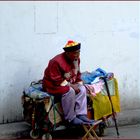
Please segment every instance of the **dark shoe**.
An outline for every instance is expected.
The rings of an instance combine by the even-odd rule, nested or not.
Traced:
[[[79,115],[76,117],[83,121],[89,123],[93,124],[94,122],[94,120],[91,120],[86,117],[86,115]]]

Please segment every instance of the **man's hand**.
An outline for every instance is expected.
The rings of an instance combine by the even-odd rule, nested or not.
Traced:
[[[70,84],[70,86],[74,89],[76,94],[78,94],[80,92],[79,85],[80,84]]]

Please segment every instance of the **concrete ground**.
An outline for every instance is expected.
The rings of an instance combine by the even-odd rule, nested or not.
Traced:
[[[139,109],[137,110],[129,110],[120,112],[117,117],[117,122],[120,135],[119,139],[138,139],[140,140],[140,111]],[[31,127],[28,123],[24,122],[18,122],[14,123],[0,124],[0,139],[31,139],[29,135],[31,128]],[[72,129],[63,131],[56,131],[52,134],[54,139],[81,139],[82,137],[85,133],[83,130],[84,129],[80,129],[74,128],[76,129]],[[104,132],[104,136],[102,138],[107,140],[108,139],[118,139],[117,136],[115,127],[113,126],[114,122],[111,122],[110,127],[107,127]]]
[[[140,124],[136,124],[138,125],[132,125],[120,126],[118,127],[120,136],[119,135],[119,139],[140,139]],[[105,134],[103,138],[106,138],[104,139],[109,138],[117,138],[117,135],[115,127],[113,127],[105,129]]]
[[[17,122],[19,123],[14,123],[4,124],[0,125],[0,139],[31,139],[29,135],[29,134],[31,127],[25,122]],[[110,127],[106,128],[104,132],[104,136],[102,136],[102,139],[106,140],[109,139],[138,139],[140,140],[140,124],[135,124],[137,125],[132,125],[118,126],[119,132],[120,133],[120,137],[118,138],[117,136],[115,127]],[[54,132],[53,137],[55,139],[81,139],[81,137],[86,133],[83,133],[80,129],[80,131],[73,129],[74,130],[66,131],[58,131]]]

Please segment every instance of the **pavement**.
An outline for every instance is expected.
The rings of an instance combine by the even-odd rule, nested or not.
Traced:
[[[114,139],[139,139],[140,140],[140,109],[136,110],[129,110],[120,112],[117,117],[117,121],[119,133],[120,134],[119,138],[117,136],[116,130],[114,124],[113,120],[109,122],[109,127],[105,128],[104,133],[104,134],[102,137],[103,140]],[[27,122],[23,121],[21,122],[16,122],[12,123],[0,124],[0,139],[31,139],[30,135],[31,127]],[[53,139],[81,139],[82,137],[85,133],[80,129],[75,128],[75,129],[64,130],[58,131],[53,132],[52,137],[53,135]]]
[[[31,127],[28,123],[24,122],[15,122],[17,123],[13,123],[1,124],[0,127],[0,139],[31,139],[29,135],[31,128]],[[136,124],[134,125],[130,125],[118,126],[119,134],[120,134],[119,138],[117,136],[116,130],[114,126],[107,127],[104,132],[104,135],[102,137],[103,140],[114,139],[134,139],[140,140],[140,124]],[[54,133],[53,137],[55,138],[53,139],[79,139],[85,134],[81,134],[81,130],[79,133],[77,130],[73,130],[68,132],[64,132],[64,130],[62,131],[57,132],[59,133]]]

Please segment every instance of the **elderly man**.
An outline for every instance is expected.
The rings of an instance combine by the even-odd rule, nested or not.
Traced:
[[[61,97],[61,102],[64,114],[65,120],[66,120],[71,123],[76,125],[93,123],[93,120],[88,119],[87,116],[87,101],[86,90],[81,79],[80,66],[80,57],[79,59],[80,54],[80,50],[81,44],[70,40],[71,41],[68,41],[64,48],[64,52],[55,56],[55,57],[50,60],[48,65],[44,72],[43,83],[43,89],[49,93],[55,96],[60,95]]]

